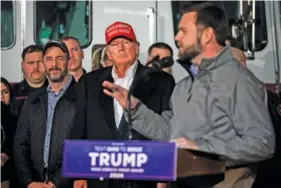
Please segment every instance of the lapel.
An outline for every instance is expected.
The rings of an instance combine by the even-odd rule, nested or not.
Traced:
[[[101,77],[101,88],[99,97],[100,105],[100,109],[102,109],[105,120],[112,133],[116,133],[117,130],[115,121],[114,110],[114,105],[113,98],[108,96],[105,93],[104,95],[102,84],[105,81],[114,82],[113,78],[111,74],[112,70],[112,67],[105,69],[105,71],[101,74],[100,79]]]
[[[115,120],[114,111],[114,105],[113,98],[108,96],[107,95],[103,93],[103,89],[101,85],[100,95],[99,97],[100,105],[100,109],[102,109],[105,120],[112,133],[116,133],[118,131],[117,128]],[[143,66],[139,61],[137,68],[132,84],[134,84],[138,82],[134,92],[133,92],[136,97],[144,98],[144,97],[148,96],[151,87],[146,84],[150,81],[150,77],[149,75],[145,76],[147,77],[141,78],[146,68],[147,67]],[[112,72],[112,67],[111,67],[104,70],[100,77],[102,85],[103,81],[107,81],[114,82],[114,80],[111,74]],[[126,120],[122,118],[120,122],[120,123],[119,127],[123,125],[121,124],[128,123],[124,121]],[[138,80],[141,79],[140,81]]]
[[[69,86],[64,93],[62,97],[65,97],[69,102],[76,101],[77,99],[77,92],[76,92],[78,85],[73,76],[72,79],[72,80]]]
[[[134,91],[133,90],[133,95],[138,98],[142,100],[145,98],[143,97],[148,97],[149,92],[151,91],[151,87],[150,82],[149,82],[151,78],[149,74],[144,76],[143,78],[144,70],[149,69],[143,65],[139,62],[138,65],[134,78],[132,85],[133,83],[134,85],[136,81],[137,83],[137,84]]]
[[[148,98],[150,97],[150,93],[153,92],[155,86],[156,85],[151,82],[151,78],[150,74],[144,76],[144,71],[148,68],[143,65],[139,62],[135,75],[133,82],[135,84],[134,82],[137,82],[137,84],[134,91],[133,90],[133,95],[139,99],[143,102],[146,103]],[[122,118],[119,126],[122,127],[125,132],[126,140],[128,137],[128,124],[124,116]],[[133,129],[133,140],[140,140],[142,135]]]

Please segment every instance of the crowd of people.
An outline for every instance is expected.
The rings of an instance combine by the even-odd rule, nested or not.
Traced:
[[[281,115],[281,100],[277,94],[266,90],[265,86],[247,67],[245,54],[241,50],[233,47],[228,39],[228,20],[223,10],[215,5],[207,3],[192,5],[184,11],[178,26],[179,30],[175,38],[179,48],[179,62],[189,74],[176,84],[172,74],[171,66],[159,72],[151,72],[147,78],[142,80],[136,79],[151,66],[143,66],[156,57],[160,59],[170,56],[174,56],[172,48],[167,43],[157,42],[149,47],[147,62],[140,62],[138,59],[140,44],[131,25],[118,21],[111,24],[105,30],[105,47],[96,50],[93,55],[92,67],[93,71],[86,73],[82,65],[84,54],[78,39],[72,36],[66,36],[59,40],[51,40],[42,47],[33,44],[23,49],[21,66],[24,78],[21,82],[11,85],[5,78],[1,78],[1,187],[6,188],[97,188],[166,188],[170,187],[187,188],[203,188],[207,187],[226,188],[275,187],[280,184],[278,178],[281,168],[280,155]],[[128,140],[127,101],[128,90],[132,84],[136,84],[131,101],[133,131],[132,140],[161,140],[175,142],[178,148],[214,153],[225,158],[227,167],[223,179],[215,181],[204,176],[193,179],[189,178],[182,178],[174,182],[139,181],[112,179],[71,179],[62,176],[62,147],[65,139],[114,140]]]

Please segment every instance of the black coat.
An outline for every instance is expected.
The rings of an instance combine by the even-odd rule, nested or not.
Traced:
[[[266,160],[259,163],[258,169],[257,172],[256,180],[254,183],[253,188],[258,188],[277,187],[281,187],[280,177],[281,171],[281,98],[278,97],[277,94],[267,91],[268,97],[268,107],[274,128],[276,136],[276,141],[275,152],[272,158]]]
[[[47,87],[48,83],[48,82],[47,78],[43,85],[39,88],[35,88],[31,87],[25,79],[20,82],[15,84],[12,88],[12,91],[15,97],[15,104],[17,115],[19,115],[21,111],[22,107],[24,103],[24,102],[28,96],[32,93]]]
[[[1,181],[10,180],[13,167],[13,143],[15,131],[16,130],[17,118],[12,114],[10,106],[5,104],[2,101],[1,104],[1,149],[1,153],[6,153],[9,157],[9,159],[1,169]]]
[[[43,161],[44,143],[46,131],[46,124],[48,108],[48,96],[46,88],[31,94],[30,94],[23,106],[19,120],[14,142],[14,149],[15,167],[20,180],[25,187],[30,183],[34,181],[40,182],[44,182],[43,165]],[[70,138],[71,130],[73,126],[76,109],[75,105],[77,97],[75,89],[76,83],[74,79],[57,103],[55,109],[51,133],[51,137],[49,155],[48,173],[49,179],[58,188],[66,188],[70,182],[65,178],[63,178],[61,173],[62,161],[62,155],[64,139]]]
[[[122,140],[126,139],[126,134],[127,130],[126,128],[121,131],[117,130],[114,115],[114,103],[112,98],[103,93],[102,83],[106,80],[114,83],[111,73],[112,73],[112,67],[106,67],[108,68],[101,69],[88,73],[81,82],[78,97],[76,122],[73,129],[73,138],[78,139],[85,138],[83,139],[102,140]],[[161,114],[164,111],[169,109],[169,99],[175,84],[173,77],[167,73],[163,72],[159,72],[157,73],[152,73],[136,85],[135,91],[133,94],[151,109],[157,113]],[[128,181],[116,180],[106,180],[102,181],[98,180],[91,180],[87,182],[89,188],[93,188],[97,187],[102,188],[123,188]],[[134,181],[133,186],[135,188],[141,188],[156,187],[156,182],[140,181]],[[136,80],[136,77],[140,76],[147,68],[139,63],[135,75],[133,85]],[[133,131],[133,140],[144,140],[148,138],[135,131]],[[126,122],[123,117],[119,126],[124,127],[126,127]],[[121,125],[123,121],[123,126]]]

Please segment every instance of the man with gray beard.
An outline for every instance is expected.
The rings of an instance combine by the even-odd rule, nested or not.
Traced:
[[[132,96],[132,123],[135,130],[149,138],[159,140],[173,140],[179,148],[195,150],[222,155],[226,160],[227,169],[225,173],[224,180],[219,183],[209,179],[184,179],[178,182],[179,187],[188,187],[245,188],[250,188],[255,178],[257,162],[270,158],[273,154],[275,149],[275,136],[270,117],[265,101],[266,90],[263,85],[249,70],[234,59],[231,48],[224,45],[227,38],[228,21],[223,10],[216,6],[208,3],[202,3],[190,7],[184,12],[178,26],[179,30],[175,38],[179,47],[179,58],[184,59],[189,59],[198,69],[193,82],[190,76],[183,78],[176,86],[170,99],[171,109],[166,111],[159,115],[150,110],[139,100]],[[103,84],[106,94],[116,99],[122,107],[126,109],[127,90],[106,80]]]
[[[74,78],[68,74],[69,53],[65,43],[58,41],[50,41],[44,46],[43,53],[43,64],[46,71],[47,77],[49,84],[47,88],[32,94],[26,100],[19,120],[14,143],[14,151],[15,165],[19,179],[24,187],[33,188],[49,188],[53,187],[60,188],[65,188],[72,187],[71,182],[62,177],[61,169],[62,167],[62,150],[64,139],[69,139],[73,123],[74,115],[76,111],[75,104],[76,98],[75,87],[76,83]]]

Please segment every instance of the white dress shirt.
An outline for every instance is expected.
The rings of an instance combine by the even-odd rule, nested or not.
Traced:
[[[138,61],[135,61],[132,66],[128,69],[127,70],[125,74],[125,77],[119,79],[115,71],[116,70],[115,66],[113,66],[112,71],[112,75],[115,84],[120,86],[128,90],[129,90],[130,87],[133,81],[136,70],[137,69]],[[114,99],[114,112],[115,120],[117,128],[118,128],[123,114],[123,109],[121,105],[120,105],[116,99]]]

